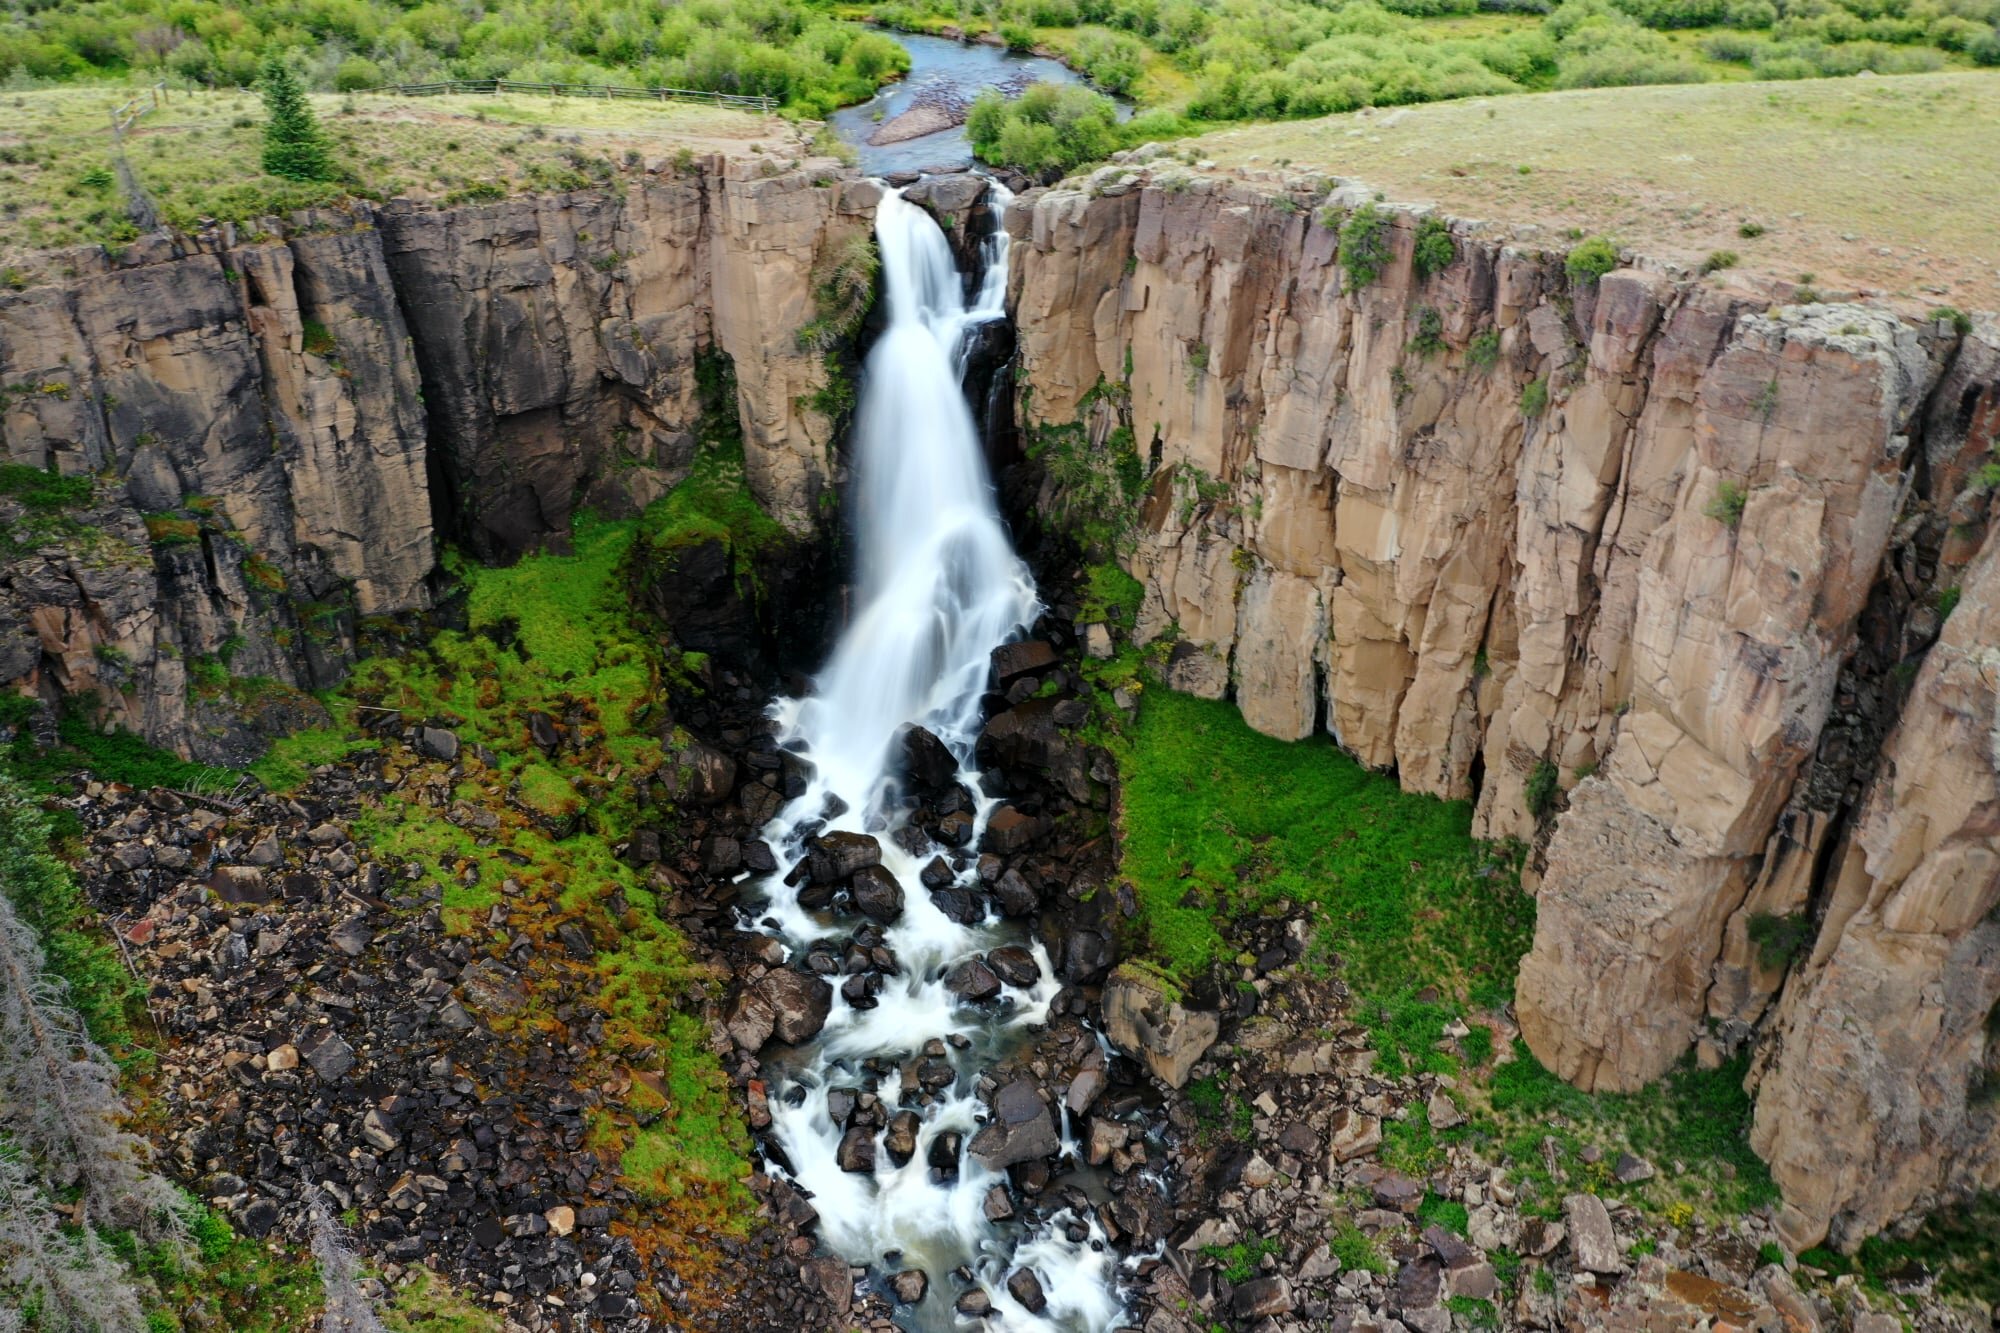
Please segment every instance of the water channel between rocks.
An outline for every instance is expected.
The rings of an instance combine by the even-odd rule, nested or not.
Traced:
[[[961,1329],[988,1303],[991,1328],[1099,1333],[1120,1319],[1115,1255],[1096,1219],[1061,1210],[1036,1227],[991,1215],[988,1196],[1007,1183],[1008,1146],[1047,1156],[1074,1145],[1069,1121],[1056,1122],[1031,1084],[1003,1087],[991,1115],[975,1089],[980,1076],[1045,1021],[1061,983],[1043,946],[983,905],[976,852],[996,807],[974,760],[993,649],[1026,631],[1039,610],[1035,588],[1002,523],[961,382],[972,329],[1003,317],[1008,237],[999,228],[986,243],[979,290],[969,302],[945,235],[925,210],[888,191],[876,215],[888,324],[867,358],[853,441],[857,611],[809,694],[772,704],[780,745],[813,765],[807,787],[764,831],[779,868],[751,888],[749,924],[780,939],[791,962],[820,949],[842,958],[856,935],[893,955],[893,966],[837,974],[827,1021],[814,1039],[770,1064],[771,1168],[810,1194],[824,1248],[871,1271],[912,1329]],[[947,847],[909,820],[917,783],[926,782],[958,832]],[[929,732],[930,777],[909,728]],[[914,1269],[928,1276],[927,1294],[911,1302],[916,1283]],[[1009,197],[996,183],[990,201],[998,213]],[[1010,1133],[1045,1141],[1006,1145]],[[1039,1293],[1017,1275],[1032,1271]]]

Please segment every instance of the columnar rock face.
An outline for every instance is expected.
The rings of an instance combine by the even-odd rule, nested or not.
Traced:
[[[355,656],[357,621],[427,608],[438,536],[455,538],[485,558],[507,559],[561,536],[579,504],[613,515],[635,512],[687,475],[704,411],[734,411],[742,424],[749,486],[791,528],[807,531],[831,474],[832,423],[810,406],[825,377],[823,353],[800,345],[799,330],[814,318],[814,267],[871,224],[876,188],[824,161],[778,172],[762,161],[715,157],[686,170],[660,163],[620,191],[588,191],[440,210],[401,205],[299,215],[288,224],[147,237],[117,257],[87,247],[29,271],[73,275],[0,295],[0,374],[6,462],[97,479],[88,502],[70,496],[57,514],[0,497],[0,517],[20,538],[0,544],[0,685],[44,696],[94,695],[115,723],[195,757],[241,763],[258,742],[188,693],[190,664],[213,661],[287,706],[281,725],[311,705],[291,690],[334,683]],[[709,396],[735,382],[735,402],[704,403],[701,358],[715,352]]]
[[[1363,763],[1395,771],[1407,789],[1476,799],[1476,833],[1548,841],[1535,943],[1517,988],[1521,1029],[1541,1060],[1585,1088],[1630,1089],[1660,1075],[1700,1041],[1703,1059],[1722,1060],[1762,1026],[1787,969],[1772,953],[1773,924],[1805,930],[1830,898],[1825,882],[1906,678],[1938,634],[1938,599],[1983,542],[1990,503],[1977,478],[2000,419],[2000,329],[1908,324],[1867,305],[1774,306],[1766,295],[1635,262],[1595,279],[1570,275],[1561,256],[1471,224],[1449,223],[1451,261],[1422,274],[1413,259],[1423,212],[1372,205],[1369,191],[1271,175],[1253,183],[1134,163],[1023,200],[1012,213],[1024,423],[1062,447],[1109,471],[1112,450],[1134,449],[1149,479],[1126,564],[1146,587],[1139,636],[1175,635],[1166,675],[1177,688],[1234,700],[1259,731],[1298,738],[1323,725]],[[1850,1099],[1799,1140],[1824,1156],[1786,1177],[1805,1234],[1847,1208],[1852,1241],[1903,1209],[1977,1183],[1969,1141],[2000,1153],[1991,1117],[1894,1140],[1926,1192],[1813,1197],[1804,1177],[1872,1179],[1872,1110]],[[1983,907],[1962,876],[1944,893],[1967,918],[1898,980],[1915,998],[1951,985]],[[1842,1031],[1856,1001],[1795,979],[1784,1003],[1790,1029]],[[1337,229],[1372,207],[1390,256],[1370,281],[1345,271]],[[1942,1078],[1963,1088],[1981,1056],[1973,1025],[1935,1048]],[[1952,626],[1995,591],[1965,580]],[[1983,749],[1967,756],[1966,791],[1994,770]],[[1992,855],[1994,810],[1966,825]],[[1849,947],[1831,923],[1813,956]],[[1051,480],[1041,499],[1058,514],[1070,498]],[[1768,1093],[1764,1121],[1791,1123]],[[1903,1040],[1865,1023],[1869,1043]]]
[[[1830,1234],[1836,1244],[1853,1245],[1905,1212],[1974,1190],[2000,1188],[2000,541],[1994,541],[1970,572],[1940,640],[1927,656],[1830,883],[1822,924],[1809,956],[1786,986],[1759,1087],[1753,1142],[1785,1192],[1780,1228],[1802,1244]]]

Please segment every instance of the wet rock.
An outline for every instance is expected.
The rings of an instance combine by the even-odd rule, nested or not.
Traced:
[[[1129,963],[1115,970],[1103,990],[1101,1005],[1104,1033],[1116,1045],[1139,1056],[1156,1077],[1175,1089],[1185,1086],[1195,1065],[1216,1041],[1220,1031],[1219,1017],[1212,1013],[1187,1011],[1160,978]]]
[[[736,785],[737,762],[724,752],[698,740],[691,741],[675,755],[672,766],[663,773],[670,795],[677,801],[705,806],[715,805],[728,798]]]
[[[1004,1185],[996,1184],[990,1188],[982,1203],[982,1213],[990,1221],[1004,1221],[1012,1218],[1015,1214],[1015,1209],[1007,1189]]]
[[[979,1288],[972,1288],[960,1294],[955,1303],[955,1309],[961,1315],[974,1318],[982,1317],[990,1313],[992,1309],[991,1299],[987,1292]]]
[[[1051,1111],[1033,1078],[1021,1077],[1003,1086],[993,1098],[994,1117],[975,1135],[970,1145],[971,1154],[992,1171],[1051,1155],[1061,1147]]]
[[[956,877],[949,865],[941,856],[935,856],[919,871],[919,881],[926,890],[934,893],[952,885]]]
[[[874,1171],[876,1163],[876,1148],[873,1127],[856,1123],[847,1128],[836,1150],[836,1163],[843,1172],[868,1174]]]
[[[703,870],[709,876],[719,878],[733,876],[742,866],[741,844],[733,837],[717,834],[704,838],[700,845]]]
[[[1006,1284],[1009,1295],[1031,1314],[1039,1314],[1045,1309],[1047,1302],[1041,1283],[1033,1271],[1024,1268],[1015,1270],[1008,1278]]]
[[[853,1293],[853,1280],[850,1268],[845,1261],[836,1257],[823,1257],[810,1260],[800,1269],[801,1285],[824,1298],[832,1308],[836,1316],[844,1316],[852,1309]]]
[[[1089,1163],[1094,1166],[1101,1166],[1110,1160],[1115,1151],[1126,1146],[1130,1136],[1129,1128],[1123,1124],[1101,1118],[1092,1118],[1089,1124],[1086,1152]]]
[[[862,868],[881,865],[882,853],[879,841],[871,835],[840,831],[820,835],[812,840],[809,856],[812,879],[824,885],[847,880]]]
[[[1023,917],[1033,914],[1040,905],[1039,895],[1018,871],[1010,869],[1003,874],[993,887],[993,898],[1003,915],[1011,917]]]
[[[936,834],[938,841],[949,847],[960,848],[970,844],[975,827],[975,821],[969,813],[958,811],[940,817],[937,823]]]
[[[933,1137],[926,1155],[927,1165],[943,1179],[954,1177],[959,1173],[959,1159],[963,1141],[959,1131],[946,1130]]]
[[[1001,981],[1008,985],[1025,989],[1033,986],[1040,978],[1040,968],[1030,950],[1020,945],[1008,945],[991,951],[986,957],[986,964]]]
[[[959,764],[949,749],[934,733],[920,726],[910,726],[900,735],[904,772],[917,790],[925,792],[942,792],[956,783]]]
[[[896,1302],[901,1305],[915,1305],[921,1303],[927,1294],[929,1285],[928,1275],[923,1270],[913,1269],[896,1273],[889,1280],[889,1288]]]
[[[900,1167],[908,1163],[914,1155],[920,1122],[916,1112],[905,1109],[891,1118],[884,1138],[884,1147],[894,1165]]]
[[[741,991],[725,1023],[729,1033],[745,1050],[756,1051],[775,1035],[778,1040],[793,1045],[812,1039],[824,1024],[832,1003],[832,985],[821,977],[785,968],[771,970]]]
[[[1607,1209],[1601,1199],[1591,1194],[1571,1194],[1564,1199],[1564,1217],[1569,1232],[1571,1252],[1578,1267],[1602,1275],[1618,1275],[1627,1271]]]
[[[955,887],[932,891],[932,903],[949,919],[959,924],[968,925],[976,924],[985,918],[986,912],[985,902],[983,896],[968,889]]]
[[[958,963],[944,978],[945,987],[964,1001],[976,1003],[990,1000],[998,996],[1001,990],[1001,980],[986,963],[977,958]]]
[[[1002,805],[989,818],[982,843],[984,850],[1004,856],[1023,850],[1035,841],[1042,833],[1042,823],[1038,818],[1028,815],[1011,805]]]
[[[1020,676],[1046,670],[1059,664],[1059,658],[1053,647],[1045,641],[1031,640],[1004,644],[992,652],[992,666],[996,682],[1003,687]]]
[[[880,865],[860,867],[853,876],[851,892],[855,908],[878,923],[889,924],[901,916],[904,906],[904,896],[902,887],[891,873]]]

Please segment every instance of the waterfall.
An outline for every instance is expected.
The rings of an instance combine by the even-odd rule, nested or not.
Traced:
[[[806,838],[830,830],[873,834],[905,897],[902,914],[882,931],[898,965],[868,1008],[851,1004],[837,988],[823,1032],[772,1080],[772,1135],[783,1156],[769,1165],[813,1196],[822,1244],[878,1279],[914,1267],[929,1274],[929,1296],[897,1314],[913,1329],[957,1329],[955,1269],[967,1268],[992,1304],[994,1328],[1099,1333],[1119,1321],[1114,1258],[1096,1221],[1062,1214],[1036,1229],[988,1221],[982,1206],[991,1187],[1007,1180],[965,1152],[986,1110],[972,1090],[980,1072],[1045,1020],[1059,985],[1045,950],[1030,943],[1040,978],[984,1007],[960,1003],[942,980],[953,964],[1005,944],[1026,944],[1020,926],[994,918],[962,925],[937,908],[918,871],[941,853],[963,886],[976,880],[975,856],[934,845],[909,820],[899,783],[900,732],[913,722],[933,732],[957,759],[959,781],[973,799],[974,847],[997,800],[983,790],[973,756],[992,649],[1029,627],[1038,611],[1033,582],[1005,534],[961,382],[972,327],[1004,316],[1008,237],[999,227],[986,243],[981,288],[969,303],[945,235],[924,210],[888,190],[876,214],[888,324],[867,358],[854,434],[854,527],[857,549],[855,614],[808,695],[772,704],[780,746],[812,765],[805,792],[788,803],[764,833],[781,866],[751,893],[753,925],[777,936],[795,958],[818,940],[843,941],[858,921],[802,906],[786,879],[807,853]],[[843,1172],[836,1159],[843,1131],[828,1114],[835,1089],[877,1093],[890,1112],[903,1106],[899,1070],[938,1040],[957,1077],[921,1107],[915,1154],[896,1167],[878,1130],[873,1171]],[[1033,1315],[1007,1292],[1007,1276],[1022,1265],[1036,1272],[1048,1301]],[[936,1179],[929,1162],[934,1141],[952,1131],[962,1136],[956,1178]],[[989,201],[1000,210],[1011,196],[995,183]]]

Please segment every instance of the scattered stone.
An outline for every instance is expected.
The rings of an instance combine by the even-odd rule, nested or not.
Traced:
[[[446,762],[454,762],[459,754],[460,742],[455,732],[444,728],[422,727],[416,733],[415,745],[418,752],[426,757]]]
[[[1621,1184],[1632,1184],[1651,1179],[1656,1175],[1655,1169],[1650,1162],[1627,1152],[1621,1152],[1614,1165],[1612,1175]]]
[[[1343,1107],[1335,1113],[1331,1125],[1330,1157],[1334,1164],[1342,1164],[1355,1159],[1373,1155],[1379,1148],[1381,1141],[1381,1120],[1377,1117],[1363,1114]]]
[[[1031,1314],[1040,1314],[1046,1307],[1046,1297],[1038,1277],[1029,1268],[1016,1269],[1008,1278],[1006,1284],[1009,1295]]]
[[[1607,1209],[1601,1199],[1591,1194],[1571,1194],[1564,1199],[1565,1221],[1569,1231],[1571,1251],[1578,1267],[1602,1275],[1619,1275],[1627,1271]]]
[[[1283,1275],[1251,1279],[1237,1287],[1232,1302],[1233,1311],[1238,1318],[1257,1319],[1291,1312],[1295,1307],[1290,1283]]]
[[[863,867],[854,873],[851,892],[856,909],[878,923],[889,924],[901,916],[904,906],[904,896],[902,887],[888,870],[878,865]]]
[[[997,997],[1001,991],[1001,980],[983,960],[975,958],[963,961],[945,975],[944,986],[962,1001],[976,1003],[987,1001]]]
[[[923,1301],[928,1291],[929,1283],[928,1274],[919,1268],[897,1272],[889,1280],[889,1286],[895,1300],[900,1305],[916,1305]]]

